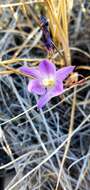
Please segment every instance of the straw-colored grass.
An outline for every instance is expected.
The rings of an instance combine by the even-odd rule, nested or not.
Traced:
[[[43,190],[85,190],[89,189],[90,169],[89,170],[90,162],[90,93],[90,64],[89,66],[90,58],[90,31],[88,25],[90,24],[89,17],[89,1],[82,0],[78,1],[70,0],[17,0],[19,1],[11,0],[1,0],[0,5],[0,128],[0,139],[1,145],[0,150],[6,152],[6,157],[3,157],[3,152],[0,152],[0,159],[3,160],[0,166],[0,174],[4,171],[6,172],[5,177],[9,176],[9,172],[12,176],[12,180],[6,185],[5,190],[36,190],[34,189]],[[51,59],[53,63],[60,67],[67,66],[73,64],[77,65],[76,70],[78,77],[84,75],[78,84],[78,81],[65,89],[63,96],[52,99],[45,107],[44,109],[37,109],[36,101],[37,101],[38,96],[31,94],[27,91],[27,83],[30,77],[24,74],[19,71],[19,67],[23,65],[27,65],[30,67],[35,66],[37,67],[40,61],[47,58]],[[40,23],[40,19],[41,14],[44,14],[49,22],[49,29],[51,33],[52,39],[55,44],[56,48],[51,52],[46,51],[45,45],[42,40],[42,33]],[[57,50],[59,50],[62,56],[61,57]],[[5,160],[8,156],[8,161]]]

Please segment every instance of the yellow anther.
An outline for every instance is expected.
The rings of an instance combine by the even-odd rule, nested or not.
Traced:
[[[46,87],[53,87],[55,83],[55,79],[53,78],[47,78],[43,79],[43,85]]]

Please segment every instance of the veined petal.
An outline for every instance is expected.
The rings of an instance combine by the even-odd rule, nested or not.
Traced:
[[[44,60],[40,62],[42,63],[39,64],[39,70],[42,75],[42,77],[48,76],[46,77],[51,76],[55,75],[56,71],[56,68],[54,64],[48,60]]]
[[[26,75],[30,75],[32,77],[36,78],[40,78],[40,74],[39,70],[33,67],[34,68],[23,66],[21,68],[20,66],[20,71],[26,74]]]
[[[28,85],[28,91],[31,92],[35,93],[39,95],[41,95],[45,94],[45,90],[46,91],[44,87],[42,85],[40,81],[41,80],[35,79],[37,80],[31,80]]]
[[[56,84],[52,89],[48,90],[48,92],[38,100],[37,104],[39,108],[41,108],[52,98],[61,94],[62,92],[63,94],[63,83],[62,82],[58,82],[57,80]]]
[[[62,81],[66,78],[67,78],[68,75],[74,70],[75,66],[68,66],[63,68],[62,68],[57,71],[56,72],[56,79],[60,81],[61,79]]]

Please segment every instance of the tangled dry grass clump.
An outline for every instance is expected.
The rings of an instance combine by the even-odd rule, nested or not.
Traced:
[[[14,189],[19,190],[88,190],[90,185],[90,106],[90,26],[90,0],[62,0],[21,0],[17,1],[13,0],[1,0],[0,7],[0,179],[2,183],[1,189],[10,190]],[[70,65],[75,65],[76,67],[75,73],[78,73],[78,82],[72,77],[75,83],[76,84],[72,84],[70,79],[70,85],[65,91],[64,95],[53,99],[42,109],[38,109],[36,106],[37,96],[32,94],[27,91],[27,87],[28,77],[21,73],[19,69],[22,65],[29,66],[37,66],[41,60],[46,59],[52,59],[58,68]],[[54,48],[53,52],[48,52],[42,38],[42,32],[39,19],[42,14],[48,19],[51,36],[56,48]]]

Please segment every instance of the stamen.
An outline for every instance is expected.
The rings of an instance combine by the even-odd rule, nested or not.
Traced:
[[[44,80],[42,81],[44,86],[47,87],[53,87],[55,84],[55,79],[53,78],[44,78],[46,79],[42,79]]]

